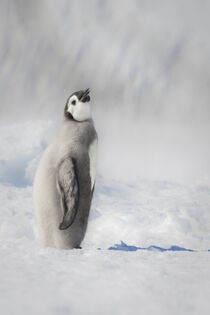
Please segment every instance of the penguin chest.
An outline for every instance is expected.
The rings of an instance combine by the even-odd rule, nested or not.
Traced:
[[[91,190],[93,189],[95,182],[96,173],[97,165],[97,139],[93,139],[95,140],[90,144],[88,152],[89,158],[89,169],[91,181]]]

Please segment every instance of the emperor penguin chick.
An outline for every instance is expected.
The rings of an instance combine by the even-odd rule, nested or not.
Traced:
[[[73,93],[68,99],[64,111],[64,120],[60,132],[52,144],[45,151],[41,159],[35,176],[33,194],[35,209],[36,220],[38,227],[39,238],[42,245],[53,247],[60,249],[71,249],[79,247],[85,235],[94,187],[95,183],[97,155],[97,135],[91,115],[89,89]]]

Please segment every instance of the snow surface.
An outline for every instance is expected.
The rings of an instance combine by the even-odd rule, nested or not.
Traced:
[[[1,203],[0,242],[0,313],[5,315],[24,314],[125,314],[209,314],[210,306],[209,298],[210,294],[210,225],[210,188],[205,182],[187,185],[172,182],[141,179],[126,182],[111,179],[100,171],[97,180],[96,190],[87,233],[81,250],[59,250],[41,247],[36,238],[36,229],[34,218],[32,196],[32,182],[37,163],[48,141],[47,134],[53,123],[48,121],[35,121],[8,125],[0,127],[0,199]]]

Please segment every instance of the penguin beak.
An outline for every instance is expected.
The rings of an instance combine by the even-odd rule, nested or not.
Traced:
[[[80,99],[81,102],[89,102],[90,100],[90,95],[89,97],[90,89],[89,88],[85,90],[84,91],[81,96]]]

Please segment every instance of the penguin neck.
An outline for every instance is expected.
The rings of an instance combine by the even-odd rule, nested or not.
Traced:
[[[78,142],[81,137],[82,140],[84,145],[87,144],[87,147],[90,142],[91,138],[92,140],[92,135],[94,132],[94,124],[92,119],[84,120],[86,121],[79,122],[75,120],[71,120],[64,117],[64,119],[60,130],[58,134],[58,140],[61,139],[62,143],[72,142]]]
[[[72,114],[68,113],[67,115],[65,112],[63,120],[63,124],[69,123],[73,123],[80,124],[87,122],[91,122],[92,120],[92,118],[88,118],[88,119],[82,121],[78,121],[73,118]]]

